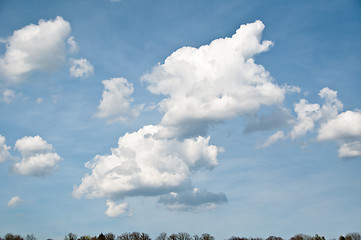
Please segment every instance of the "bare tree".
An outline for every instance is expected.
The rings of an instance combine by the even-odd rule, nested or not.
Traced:
[[[64,240],[77,240],[77,235],[73,233],[68,233],[64,238]]]
[[[112,233],[109,233],[105,234],[105,240],[115,240],[115,235]]]
[[[361,240],[361,237],[359,233],[355,232],[353,233],[348,233],[345,238],[347,240]]]
[[[203,233],[200,239],[201,240],[215,240],[215,238],[211,235],[207,233]]]
[[[159,234],[160,235],[156,237],[156,240],[167,240],[167,233],[163,232]]]

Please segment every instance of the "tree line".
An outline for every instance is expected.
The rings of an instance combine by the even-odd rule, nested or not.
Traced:
[[[124,233],[116,237],[113,233],[102,234],[102,233],[98,236],[83,235],[79,237],[76,234],[72,233],[67,234],[64,238],[64,240],[152,240],[147,233],[132,232]],[[200,235],[195,235],[191,236],[190,234],[183,232],[170,234],[170,235],[164,232],[158,235],[154,240],[215,240],[214,236],[207,233],[204,233]],[[0,235],[0,240],[39,240],[32,234],[28,234],[24,237],[16,234],[9,233],[2,237]],[[314,236],[303,234],[297,234],[289,239],[290,240],[326,240],[324,236],[321,236],[317,234]],[[289,240],[281,237],[274,236],[270,236],[266,239],[260,238],[252,238],[233,236],[224,240]],[[344,236],[342,234],[337,240],[361,240],[361,235],[356,232],[352,233],[349,233]],[[54,240],[49,238],[46,240]]]

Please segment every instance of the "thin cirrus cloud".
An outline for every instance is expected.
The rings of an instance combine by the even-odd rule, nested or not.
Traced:
[[[172,192],[181,192],[191,188],[191,176],[196,172],[204,170],[212,170],[217,164],[217,154],[221,149],[209,144],[209,138],[200,137],[192,139],[185,139],[181,141],[174,139],[164,139],[157,138],[157,133],[164,128],[160,126],[148,125],[136,132],[126,134],[118,139],[118,147],[111,149],[111,154],[102,156],[98,155],[92,161],[85,164],[92,172],[83,177],[80,186],[74,186],[73,196],[77,198],[85,197],[90,198],[105,198],[109,200],[120,200],[126,197],[137,196],[158,196]]]
[[[10,156],[9,150],[11,149],[11,147],[6,145],[5,142],[6,140],[4,136],[0,135],[0,162],[3,162],[10,158],[11,154]]]
[[[50,174],[56,170],[58,162],[62,160],[58,154],[54,152],[52,145],[47,143],[47,142],[39,136],[30,137],[26,136],[16,141],[15,145],[15,149],[19,151],[22,157],[21,161],[14,164],[12,171],[17,174],[22,175],[40,177],[46,176]]]
[[[143,105],[135,106],[132,105],[133,99],[131,96],[134,90],[133,84],[128,82],[125,78],[112,78],[108,80],[103,80],[104,89],[100,103],[98,106],[98,112],[94,115],[99,118],[104,118],[108,123],[121,122],[126,122],[134,120],[138,116],[140,111],[143,107]]]
[[[267,51],[273,42],[265,40],[261,42],[262,33],[264,26],[260,20],[252,23],[241,26],[232,37],[217,39],[199,48],[187,47],[180,48],[169,56],[163,64],[156,66],[150,73],[143,75],[142,80],[149,83],[148,90],[152,93],[167,96],[159,104],[159,109],[164,115],[160,123],[166,128],[160,134],[164,137],[191,137],[201,135],[206,135],[209,125],[242,115],[247,115],[256,113],[262,105],[268,106],[282,104],[287,87],[281,87],[274,83],[272,78],[262,65],[257,65],[252,57],[257,54]]]

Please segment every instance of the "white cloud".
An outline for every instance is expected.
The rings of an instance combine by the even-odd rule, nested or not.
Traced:
[[[319,130],[318,139],[322,141],[325,140],[349,139],[361,137],[361,112],[355,111],[346,111],[341,113],[334,119],[330,120],[324,124],[322,124]]]
[[[332,119],[321,125],[318,134],[317,139],[320,141],[335,140],[339,143],[340,147],[338,151],[340,157],[354,157],[361,156],[361,112],[357,111],[346,111],[339,114],[336,118]]]
[[[78,46],[76,42],[77,41],[75,41],[73,36],[72,36],[68,38],[67,42],[70,47],[70,52],[74,53],[78,51]]]
[[[0,58],[0,72],[9,82],[18,82],[27,74],[34,70],[46,71],[55,69],[66,60],[66,41],[71,31],[70,24],[61,17],[57,16],[54,20],[39,20],[38,24],[30,24],[18,30],[14,31],[13,35],[7,39],[6,51],[4,56]]]
[[[2,94],[2,99],[4,102],[8,104],[16,100],[21,94],[18,93],[18,94],[13,90],[9,89],[5,89]]]
[[[127,203],[123,203],[117,204],[114,202],[108,199],[106,204],[108,208],[107,209],[105,213],[108,217],[116,217],[120,215],[128,213],[129,215],[129,208]]]
[[[338,151],[339,155],[339,157],[345,158],[346,157],[356,157],[361,156],[361,139],[359,140],[354,141],[347,143],[342,143]]]
[[[70,68],[70,75],[73,77],[77,78],[88,77],[94,74],[94,68],[87,60],[87,59],[82,58],[80,59],[72,59],[71,62],[72,66]]]
[[[5,142],[6,138],[1,135],[0,136],[0,162],[4,162],[6,160],[10,158],[10,154],[9,151],[11,148],[11,147],[6,145]]]
[[[226,120],[240,115],[255,114],[261,105],[276,105],[283,102],[285,93],[290,87],[283,88],[273,83],[273,79],[262,65],[255,64],[253,56],[262,52],[267,51],[272,44],[270,41],[261,41],[261,37],[264,26],[260,20],[253,23],[241,26],[232,37],[215,40],[208,45],[204,45],[199,48],[187,47],[180,48],[169,56],[164,63],[155,67],[151,73],[145,75],[141,78],[150,84],[148,88],[151,93],[165,95],[167,97],[159,103],[160,110],[165,113],[160,124],[166,127],[162,133],[164,137],[170,137],[179,136],[184,137],[205,135],[210,124]]]
[[[172,139],[160,139],[156,137],[157,133],[164,127],[148,125],[139,130],[138,132],[128,133],[118,139],[118,147],[111,149],[112,154],[102,156],[98,155],[91,161],[85,165],[93,172],[84,176],[80,185],[74,187],[73,195],[77,198],[83,197],[92,198],[104,198],[112,200],[118,200],[128,196],[156,196],[167,193],[182,191],[191,187],[191,178],[192,174],[198,171],[209,169],[213,169],[217,164],[217,154],[219,150],[216,146],[208,145],[209,139],[201,137],[179,141]]]
[[[295,104],[295,106],[294,110],[297,114],[297,122],[290,133],[290,136],[293,140],[297,137],[303,136],[309,131],[313,130],[315,121],[318,121],[322,116],[320,110],[320,105],[318,104],[309,104],[307,100],[301,98],[300,102]]]
[[[142,106],[136,106],[132,107],[133,98],[131,96],[134,90],[133,88],[133,84],[128,82],[125,78],[112,78],[109,80],[103,80],[104,89],[100,103],[98,106],[98,112],[94,115],[99,118],[106,118],[108,123],[118,122],[127,122],[135,119],[139,114],[139,112],[142,108]]]
[[[295,125],[290,133],[290,138],[294,139],[298,137],[303,136],[308,132],[313,130],[315,126],[315,123],[328,121],[330,119],[337,117],[339,111],[343,110],[343,105],[337,98],[337,91],[334,91],[326,87],[319,92],[319,96],[324,99],[324,103],[321,108],[319,104],[309,104],[307,100],[301,99],[299,103],[295,104],[295,108],[294,109],[298,116],[297,121]]]
[[[187,190],[183,192],[178,193],[172,192],[168,194],[163,196],[159,198],[159,203],[163,204],[170,210],[187,211],[200,212],[198,211],[209,210],[215,208],[218,204],[222,204],[228,202],[226,195],[222,193],[215,194],[207,191],[206,189],[200,190],[198,188],[194,188],[191,190]]]
[[[277,142],[278,140],[283,139],[285,138],[284,133],[283,131],[277,131],[277,132],[270,136],[266,141],[261,147],[262,148],[268,147],[273,144]]]
[[[19,198],[21,197],[15,196],[9,200],[8,204],[7,204],[9,208],[13,208],[18,206],[19,205],[20,205],[23,200],[21,199]]]
[[[48,175],[52,173],[57,167],[57,162],[61,161],[61,157],[56,153],[54,152],[51,144],[49,144],[39,136],[33,137],[24,137],[16,141],[15,145],[15,149],[19,151],[22,157],[21,162],[16,163],[13,167],[13,171],[18,174],[22,175],[35,176],[39,177]]]

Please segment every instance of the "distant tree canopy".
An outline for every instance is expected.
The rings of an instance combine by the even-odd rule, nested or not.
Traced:
[[[101,233],[97,236],[84,235],[79,237],[73,233],[69,233],[64,236],[64,240],[152,240],[147,233],[131,232],[127,232],[117,236],[112,233],[107,233],[105,234]],[[215,240],[214,236],[207,233],[204,233],[200,235],[191,235],[185,232],[173,233],[169,235],[165,232],[161,232],[154,240]],[[28,234],[24,237],[16,234],[9,233],[2,237],[0,235],[0,240],[39,240],[32,234]],[[326,240],[324,236],[321,236],[317,234],[313,236],[304,234],[297,234],[287,240]],[[286,240],[281,237],[274,236],[270,236],[266,239],[258,238],[252,238],[233,236],[229,238],[223,240]],[[349,233],[344,236],[343,235],[339,236],[338,240],[361,240],[361,235],[357,232],[352,232],[354,233]],[[54,240],[51,238],[47,238],[47,240]]]

